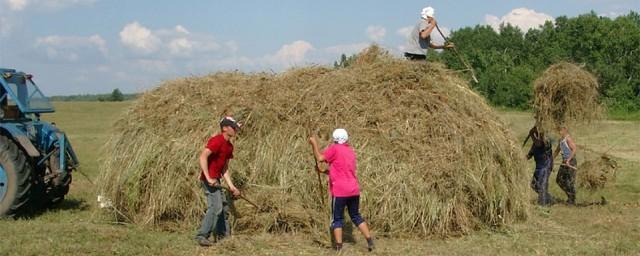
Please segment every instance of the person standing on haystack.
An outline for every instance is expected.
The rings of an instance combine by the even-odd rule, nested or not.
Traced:
[[[437,49],[449,49],[455,46],[451,43],[444,45],[437,45],[431,42],[431,34],[436,27],[437,22],[434,17],[435,9],[429,6],[422,9],[420,19],[409,36],[409,43],[410,47],[407,52],[404,53],[405,58],[409,60],[426,60],[426,53],[428,48]]]
[[[539,131],[535,125],[529,132],[529,136],[526,138],[532,138],[532,145],[527,155],[527,159],[534,158],[536,165],[531,184],[532,189],[538,194],[538,204],[543,206],[551,204],[551,196],[548,192],[548,180],[553,167],[553,159],[552,144],[549,138],[546,137],[543,132]]]
[[[567,195],[568,197],[567,203],[571,205],[575,205],[576,196],[575,183],[577,167],[576,152],[577,148],[572,138],[569,134],[568,128],[562,125],[559,129],[560,137],[559,145],[554,152],[553,159],[557,157],[558,153],[561,152],[563,160],[556,178],[556,182]]]
[[[199,158],[199,164],[201,169],[200,180],[204,189],[207,200],[207,209],[195,239],[200,246],[211,246],[212,242],[208,238],[213,234],[218,239],[230,235],[230,228],[226,218],[229,207],[221,186],[221,178],[224,178],[231,192],[235,196],[239,196],[240,192],[233,184],[228,168],[229,160],[233,158],[233,146],[230,141],[236,134],[240,127],[238,123],[231,117],[224,117],[219,123],[221,132],[209,139]]]
[[[321,153],[318,146],[317,140],[313,135],[309,139],[315,158],[317,162],[326,162],[330,165],[328,170],[329,180],[329,186],[332,196],[332,220],[331,227],[333,231],[335,239],[335,249],[339,251],[342,249],[342,232],[345,206],[346,207],[353,224],[357,226],[367,241],[368,250],[372,251],[374,247],[373,239],[370,234],[369,228],[359,212],[360,191],[358,180],[356,174],[356,157],[354,151],[348,143],[348,132],[344,129],[335,129],[332,135],[334,143],[329,146]],[[319,168],[319,172],[327,172]]]

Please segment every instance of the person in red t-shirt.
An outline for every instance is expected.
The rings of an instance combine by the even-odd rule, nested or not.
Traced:
[[[374,247],[373,239],[370,234],[367,224],[361,216],[359,212],[360,190],[358,180],[356,174],[356,156],[351,146],[347,143],[348,139],[348,132],[344,129],[336,129],[333,133],[333,139],[334,143],[328,146],[321,154],[316,138],[312,136],[308,139],[317,162],[327,162],[330,166],[328,173],[329,177],[329,186],[332,197],[332,220],[331,227],[333,231],[335,239],[335,250],[342,250],[342,244],[343,214],[346,207],[353,224],[358,227],[367,241],[368,250],[372,251]],[[318,168],[319,172],[323,172],[321,168]]]
[[[213,232],[219,238],[230,235],[229,225],[226,219],[228,208],[226,200],[220,185],[220,179],[224,178],[234,196],[239,196],[240,192],[234,185],[231,179],[230,173],[227,169],[229,160],[233,158],[233,146],[229,140],[235,136],[237,131],[240,128],[237,122],[231,117],[224,117],[220,122],[221,132],[209,139],[199,158],[199,162],[201,170],[200,179],[206,195],[208,207],[195,239],[202,246],[210,246],[213,244],[208,239]]]

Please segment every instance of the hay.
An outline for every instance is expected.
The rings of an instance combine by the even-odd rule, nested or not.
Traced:
[[[597,80],[593,75],[572,63],[562,62],[551,66],[534,83],[534,100],[533,105],[535,112],[535,117],[538,124],[542,129],[548,132],[554,131],[560,126],[574,126],[578,124],[585,123],[598,119],[602,116],[603,109],[598,100],[599,93]]]
[[[595,191],[604,188],[608,184],[615,180],[616,174],[616,170],[618,165],[616,161],[605,155],[603,155],[595,160],[587,161],[585,162],[578,167],[577,176],[578,186],[585,189]]]
[[[441,65],[409,62],[393,58],[375,46],[362,53],[351,67],[338,69],[315,67],[294,69],[277,75],[268,74],[218,73],[202,77],[191,77],[169,81],[142,96],[115,125],[115,131],[107,145],[100,181],[102,194],[112,199],[115,208],[133,222],[151,227],[167,222],[182,224],[184,229],[192,230],[198,225],[206,205],[197,179],[199,172],[197,157],[208,137],[218,131],[217,118],[230,112],[246,124],[234,144],[237,152],[229,168],[246,195],[269,210],[261,211],[240,200],[236,205],[240,216],[235,225],[235,232],[285,232],[326,233],[329,219],[327,203],[322,203],[313,166],[313,159],[306,139],[311,131],[317,131],[325,142],[333,128],[344,127],[349,131],[358,159],[358,174],[363,192],[361,200],[363,215],[378,234],[402,234],[416,236],[463,234],[476,229],[508,225],[527,216],[529,191],[522,154],[512,134],[480,96],[468,89],[467,84]]]

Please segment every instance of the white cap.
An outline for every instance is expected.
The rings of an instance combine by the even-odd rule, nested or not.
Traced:
[[[336,128],[333,132],[333,141],[339,144],[343,144],[347,142],[348,140],[348,134],[346,130],[341,128],[337,129]]]
[[[427,19],[429,17],[434,17],[435,9],[429,6],[424,8],[423,8],[421,13],[421,17],[425,19]]]

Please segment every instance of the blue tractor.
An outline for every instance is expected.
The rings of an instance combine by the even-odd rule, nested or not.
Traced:
[[[53,124],[40,120],[40,114],[45,113],[51,113],[55,111],[48,99],[42,93],[33,81],[31,75],[11,69],[0,68],[0,217],[13,217],[38,208],[50,206],[62,201],[69,190],[73,172],[79,163],[66,135]]]

